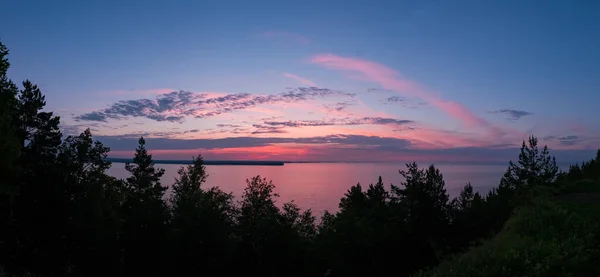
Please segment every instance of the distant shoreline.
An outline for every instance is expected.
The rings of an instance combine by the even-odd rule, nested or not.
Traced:
[[[237,160],[205,160],[204,165],[229,165],[252,166],[283,166],[286,164],[325,164],[332,163],[341,164],[345,163],[350,164],[376,164],[380,163],[387,164],[391,163],[404,165],[407,162],[381,162],[359,161],[259,161]],[[427,165],[431,164],[438,165],[471,165],[494,166],[508,166],[508,163],[504,162],[460,162],[418,162],[419,165]],[[154,160],[154,164],[173,164],[186,165],[194,163],[191,159],[187,160]],[[115,163],[121,163],[132,162],[132,159],[120,158],[106,158],[107,161]],[[568,167],[569,163],[557,163],[559,166]]]
[[[238,165],[249,166],[253,165],[260,166],[283,166],[285,162],[277,161],[253,161],[231,160],[205,160],[204,163],[206,165]],[[194,163],[191,159],[189,160],[154,160],[153,162],[156,164],[180,164],[184,165]],[[117,163],[121,163],[132,162],[132,159],[118,158],[107,158],[106,161]]]

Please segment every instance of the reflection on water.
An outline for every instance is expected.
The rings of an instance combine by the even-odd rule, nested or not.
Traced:
[[[337,206],[341,197],[351,186],[360,183],[363,187],[376,182],[378,176],[382,176],[387,189],[390,184],[399,185],[402,179],[398,171],[405,168],[404,163],[392,164],[370,163],[306,163],[296,164],[290,163],[283,166],[206,166],[209,176],[206,185],[207,187],[218,186],[226,192],[232,192],[236,198],[241,197],[246,184],[245,180],[254,176],[259,175],[273,181],[280,196],[278,205],[292,200],[303,209],[311,208],[316,215],[320,215],[324,210],[337,211]],[[498,184],[507,167],[503,165],[442,165],[437,166],[443,174],[446,182],[446,187],[451,197],[456,196],[465,183],[470,182],[476,190],[485,193],[490,189]],[[161,164],[156,166],[163,168],[167,171],[161,180],[164,185],[170,186],[173,182],[181,165]],[[123,163],[114,163],[108,173],[118,178],[125,178],[128,176]],[[168,189],[167,194],[172,193]]]

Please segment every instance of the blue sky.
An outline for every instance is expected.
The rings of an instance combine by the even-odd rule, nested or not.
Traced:
[[[39,85],[47,96],[49,108],[61,115],[65,133],[76,132],[88,127],[114,149],[113,156],[130,155],[125,147],[134,148],[134,136],[142,135],[171,142],[154,149],[158,156],[176,158],[198,151],[215,158],[249,158],[301,160],[328,159],[332,156],[361,161],[376,149],[383,159],[394,160],[401,156],[427,155],[433,159],[456,159],[456,151],[444,152],[450,149],[476,148],[482,159],[489,159],[489,150],[503,144],[507,153],[532,133],[557,151],[579,153],[586,159],[600,143],[600,125],[597,121],[597,105],[600,101],[600,1],[284,1],[124,1],[27,1],[5,0],[2,7],[7,11],[0,20],[0,38],[11,50],[9,76],[14,80],[30,79]],[[234,142],[214,148],[207,147],[208,141],[238,138]],[[330,143],[332,137],[344,137],[343,141]],[[185,140],[186,150],[175,146]],[[263,141],[257,145],[247,142],[256,140]],[[377,138],[391,139],[385,144]]]

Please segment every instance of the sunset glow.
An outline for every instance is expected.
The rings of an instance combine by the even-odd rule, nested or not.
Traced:
[[[469,16],[455,16],[469,12],[449,3],[394,4],[324,12],[309,5],[283,6],[271,2],[270,9],[239,17],[227,7],[214,4],[198,9],[179,7],[157,13],[155,18],[174,18],[178,20],[150,21],[133,26],[128,16],[112,15],[100,30],[85,32],[89,36],[75,48],[70,48],[72,38],[79,36],[78,26],[51,28],[52,17],[45,15],[39,18],[40,24],[22,26],[23,32],[3,34],[3,41],[12,48],[10,76],[16,80],[31,79],[40,85],[48,99],[48,108],[60,115],[64,134],[74,135],[90,127],[94,136],[112,149],[111,157],[130,157],[140,136],[147,138],[147,146],[158,159],[186,159],[201,154],[210,159],[310,161],[375,161],[440,160],[503,161],[531,134],[561,155],[586,159],[600,144],[600,126],[593,116],[600,101],[597,59],[577,54],[584,52],[569,45],[589,45],[591,50],[600,47],[597,40],[590,42],[588,34],[568,35],[572,44],[559,46],[554,43],[559,34],[546,35],[538,32],[538,25],[524,22],[491,32],[506,22],[491,18],[475,24]],[[402,10],[408,14],[363,24],[349,18]],[[56,37],[50,49],[26,41],[41,35]],[[100,19],[111,12],[99,7],[93,14],[79,15],[82,23]],[[495,11],[509,15],[513,10],[498,4]],[[239,4],[238,10],[249,10],[253,4]],[[550,26],[556,20],[548,20],[546,28],[563,32]]]

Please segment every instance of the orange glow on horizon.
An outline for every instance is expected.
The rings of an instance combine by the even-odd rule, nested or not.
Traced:
[[[176,150],[162,149],[148,150],[154,159],[160,160],[165,159],[181,160],[190,159],[195,156],[201,155],[208,160],[262,160],[299,162],[306,161],[371,162],[427,162],[436,161],[440,162],[487,161],[503,161],[506,157],[490,156],[466,156],[455,154],[438,154],[425,152],[419,153],[410,149],[395,151],[378,151],[376,146],[363,146],[336,144],[300,144],[290,143],[273,145],[239,148],[201,149],[192,149]],[[129,158],[133,156],[135,151],[111,151],[109,157]]]

